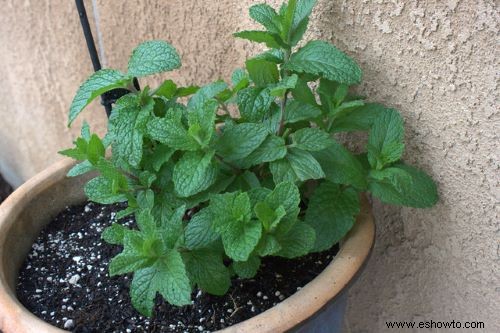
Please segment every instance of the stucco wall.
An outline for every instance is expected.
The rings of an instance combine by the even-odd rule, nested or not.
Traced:
[[[371,99],[398,108],[406,119],[407,160],[427,170],[438,181],[441,200],[438,206],[429,210],[388,207],[375,202],[378,233],[374,254],[363,276],[352,290],[346,330],[353,332],[386,332],[385,320],[483,320],[486,324],[486,332],[500,332],[500,293],[499,162],[498,61],[499,57],[498,36],[499,13],[494,0],[400,1],[396,0],[342,1],[319,0],[308,37],[329,39],[358,60],[364,71],[364,83],[357,89]],[[35,1],[4,0],[0,18],[0,74],[3,80],[0,92],[0,170],[16,185],[57,159],[56,151],[69,145],[79,126],[69,130],[65,127],[68,106],[78,85],[92,70],[73,3],[67,0]],[[257,1],[243,0],[199,1],[193,0],[147,1],[89,0],[86,5],[91,18],[96,17],[104,65],[125,69],[129,53],[138,42],[153,38],[165,39],[173,43],[182,56],[184,68],[169,75],[181,83],[204,83],[220,77],[227,79],[234,67],[242,65],[246,56],[256,51],[247,42],[231,39],[231,32],[254,26],[246,16],[247,8]],[[96,103],[85,113],[83,118],[102,131],[105,121],[101,107]],[[164,75],[149,81],[159,81]]]

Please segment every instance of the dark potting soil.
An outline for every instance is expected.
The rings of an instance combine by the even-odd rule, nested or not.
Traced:
[[[117,205],[109,206],[88,203],[84,205],[69,207],[62,212],[43,230],[33,246],[21,269],[17,289],[17,295],[22,304],[36,315],[51,324],[75,332],[209,332],[224,328],[252,317],[270,308],[290,296],[320,273],[332,259],[337,249],[292,260],[275,257],[265,258],[255,279],[233,279],[231,288],[225,296],[215,296],[196,290],[192,294],[193,305],[181,307],[171,306],[158,295],[153,318],[148,318],[141,315],[130,305],[129,286],[132,274],[109,278],[108,267],[110,259],[121,251],[120,247],[108,244],[99,237],[103,229],[111,223],[117,211],[123,208]],[[135,226],[134,220],[131,216],[120,221],[124,225]]]
[[[13,190],[11,186],[5,180],[0,173],[0,203],[7,198],[8,195],[13,192]]]

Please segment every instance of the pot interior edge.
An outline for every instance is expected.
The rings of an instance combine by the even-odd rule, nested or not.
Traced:
[[[12,210],[13,214],[7,217],[13,221],[6,232],[4,244],[0,244],[3,248],[1,262],[2,266],[2,270],[5,274],[6,283],[12,295],[15,295],[15,291],[18,278],[19,270],[30,250],[33,244],[43,228],[66,207],[75,204],[82,203],[85,199],[85,195],[83,191],[83,185],[90,177],[84,176],[71,178],[63,177],[45,187],[43,183],[39,184],[39,188],[31,188],[35,195],[22,195],[19,200],[12,204],[20,206]]]

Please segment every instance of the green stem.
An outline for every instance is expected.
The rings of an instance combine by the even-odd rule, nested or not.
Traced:
[[[287,139],[289,134],[290,134],[291,130],[290,128],[286,128],[284,132],[282,138],[283,136],[284,141],[285,140]]]
[[[288,98],[288,90],[286,90],[280,104],[280,123],[278,131],[278,135],[282,135],[280,134],[282,133],[284,128],[284,124],[285,110]],[[288,61],[289,61],[291,53],[291,49],[285,49],[283,66],[285,66]],[[282,74],[282,80],[283,80],[288,77],[288,71],[284,70]]]
[[[215,98],[219,105],[222,109],[224,111],[228,114],[230,114],[229,109],[228,109],[226,104],[218,98],[216,96]]]
[[[233,172],[237,175],[241,174],[242,170],[234,165],[224,160],[223,157],[217,154],[215,154],[215,158],[220,162],[226,165],[231,168]]]

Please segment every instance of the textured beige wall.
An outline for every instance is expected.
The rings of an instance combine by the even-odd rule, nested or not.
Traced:
[[[499,160],[498,61],[499,57],[498,34],[499,13],[494,0],[400,1],[396,0],[344,1],[319,0],[308,37],[329,39],[358,60],[364,70],[365,80],[358,90],[373,100],[398,108],[406,120],[407,160],[427,170],[438,181],[441,198],[439,205],[431,210],[402,209],[375,204],[378,232],[377,246],[365,272],[351,292],[347,330],[353,332],[386,332],[384,322],[390,320],[483,320],[486,324],[486,332],[500,332],[500,295]],[[55,151],[69,145],[76,129],[70,131],[65,128],[67,109],[78,84],[91,70],[73,1],[25,1],[3,0],[0,16],[0,74],[3,78],[0,93],[0,170],[17,183],[27,178],[57,158]],[[183,57],[183,68],[169,75],[181,83],[204,83],[217,78],[228,78],[233,67],[242,66],[245,57],[255,51],[247,42],[230,39],[232,32],[253,26],[246,14],[247,8],[256,1],[244,0],[198,1],[192,0],[144,1],[94,0],[105,65],[125,69],[129,53],[138,42],[153,38],[165,39],[173,43]],[[102,109],[96,104],[83,116],[102,130],[104,122]],[[89,0],[86,6],[91,13],[92,4]]]
[[[74,2],[66,0],[34,1],[0,0],[0,169],[7,180],[16,186],[60,157],[56,153],[59,149],[69,146],[78,129],[81,119],[71,132],[66,126],[67,111],[74,93],[80,84],[92,69],[88,56]],[[106,120],[100,108],[99,112],[87,113],[88,122],[103,128]],[[97,110],[96,105],[92,109]]]

